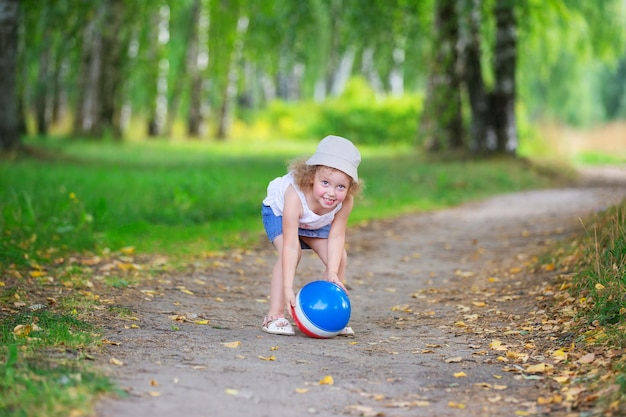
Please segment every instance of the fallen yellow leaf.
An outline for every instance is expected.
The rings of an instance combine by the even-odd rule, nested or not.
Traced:
[[[14,336],[19,337],[28,337],[32,331],[40,331],[41,329],[40,327],[35,324],[30,324],[26,325],[19,325],[15,326],[13,330]]]
[[[319,381],[319,385],[332,385],[334,384],[334,380],[332,376],[330,375],[326,375]]]
[[[130,255],[134,253],[135,251],[135,247],[133,246],[128,246],[120,249],[120,252],[124,254],[125,255]]]
[[[275,361],[276,359],[277,358],[273,355],[269,356],[270,357],[265,357],[260,355],[259,358],[260,359],[268,361]]]
[[[538,363],[540,364],[530,365],[525,368],[525,372],[533,374],[540,373],[544,373],[548,372],[554,368],[553,365],[552,365],[545,363]]]
[[[117,359],[113,357],[112,356],[109,360],[110,363],[117,366],[123,366],[123,361]]]
[[[452,401],[448,403],[448,406],[452,408],[464,409],[465,407],[465,405],[461,403],[452,402]]]
[[[587,364],[592,363],[595,359],[595,354],[593,353],[588,353],[586,354],[580,358],[576,361],[582,364]]]
[[[226,342],[222,343],[225,347],[232,348],[236,348],[240,346],[241,342],[239,341],[234,341],[232,342]]]
[[[571,377],[566,375],[562,375],[564,376],[556,376],[552,377],[552,379],[561,384],[563,384],[569,381]]]
[[[455,373],[452,375],[456,378],[465,377],[468,376],[463,372],[462,371],[460,372]]]
[[[301,394],[308,392],[311,389],[307,388],[296,388],[295,391],[296,393]]]
[[[552,357],[557,361],[563,361],[567,360],[568,356],[568,354],[567,353],[560,349],[557,350],[552,353]]]
[[[418,400],[414,401],[396,401],[390,402],[385,404],[385,407],[392,408],[405,408],[422,407],[426,407],[430,405],[431,404],[427,401],[421,401]]]
[[[502,345],[502,342],[498,340],[494,339],[489,345],[490,348],[496,350]]]

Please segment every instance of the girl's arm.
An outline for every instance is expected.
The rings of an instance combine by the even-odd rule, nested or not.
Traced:
[[[341,208],[336,214],[331,227],[328,240],[328,259],[327,266],[328,280],[337,284],[346,290],[338,275],[340,265],[345,249],[345,241],[348,219],[354,204],[354,198],[351,196],[345,199]]]
[[[284,301],[288,311],[291,312],[291,307],[295,307],[295,296],[293,286],[296,270],[301,249],[298,233],[299,221],[303,211],[302,204],[298,195],[291,185],[285,192],[285,200],[283,212],[283,236],[282,261],[282,271],[283,281]]]

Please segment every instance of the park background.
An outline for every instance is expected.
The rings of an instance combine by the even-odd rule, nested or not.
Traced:
[[[55,359],[44,359],[48,345],[86,346],[61,330],[70,327],[83,336],[76,318],[89,323],[89,289],[91,274],[87,265],[74,263],[78,256],[121,259],[120,274],[105,281],[108,287],[122,290],[142,278],[136,263],[123,261],[143,255],[167,256],[167,267],[183,268],[193,259],[205,258],[218,251],[252,246],[261,240],[260,204],[269,180],[285,172],[287,160],[310,154],[319,140],[329,133],[348,137],[362,150],[365,191],[351,218],[352,226],[407,213],[441,208],[503,192],[560,185],[575,178],[575,169],[582,164],[623,164],[626,160],[626,9],[624,0],[422,0],[181,0],[92,0],[0,0],[0,110],[0,233],[0,262],[5,310],[2,343],[8,355],[3,368],[6,387],[26,387],[21,394],[36,396],[42,388],[36,381],[57,381]],[[47,323],[59,324],[60,341],[37,330],[45,348],[21,356],[15,346],[33,346],[15,335],[14,326],[32,322],[37,313],[19,313],[38,293],[60,286],[72,294],[55,300],[54,314],[43,312]],[[66,386],[51,384],[45,395],[54,405],[31,403],[8,389],[2,400],[29,415],[50,413],[64,397]],[[613,214],[613,226],[615,240],[624,241],[623,218]],[[53,376],[33,378],[33,373],[53,361]],[[604,313],[611,318],[620,307],[612,304]],[[33,357],[38,360],[26,366],[21,357]],[[98,392],[105,384],[96,383],[91,391]]]

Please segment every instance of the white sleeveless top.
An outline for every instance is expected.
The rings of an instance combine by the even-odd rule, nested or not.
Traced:
[[[310,210],[307,203],[305,195],[297,186],[294,182],[293,174],[290,172],[284,176],[276,178],[270,182],[267,188],[267,195],[263,201],[263,204],[270,207],[276,216],[282,216],[285,202],[284,196],[287,189],[291,184],[297,193],[301,201],[303,209],[303,214],[300,218],[300,223],[299,227],[305,229],[318,229],[331,224],[336,214],[342,207],[341,203],[336,206],[332,211],[323,215],[319,215]]]

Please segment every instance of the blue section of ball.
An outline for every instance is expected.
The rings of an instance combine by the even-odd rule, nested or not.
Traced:
[[[327,281],[313,281],[302,287],[298,295],[298,302],[303,313],[312,324],[322,330],[328,332],[339,332],[345,328],[349,321],[351,312],[351,307],[349,297],[342,288],[335,284]]]

